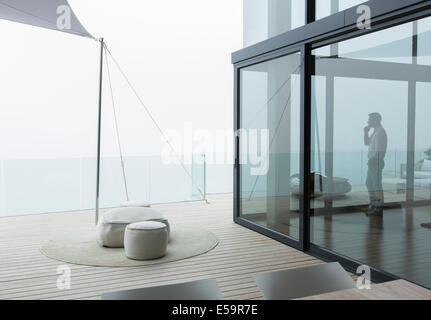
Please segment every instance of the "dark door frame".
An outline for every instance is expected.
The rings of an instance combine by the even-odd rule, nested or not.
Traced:
[[[234,143],[235,147],[234,183],[234,221],[239,224],[265,235],[278,241],[300,250],[304,250],[305,238],[306,234],[300,234],[300,238],[296,239],[281,233],[271,230],[256,223],[250,221],[240,216],[240,182],[240,139],[239,134],[236,134]],[[300,53],[302,62],[301,75],[301,121],[305,121],[306,116],[302,111],[302,104],[306,102],[302,100],[305,96],[302,91],[304,84],[302,80],[307,78],[304,75],[304,70],[306,51],[304,46],[293,46],[279,50],[275,52],[267,54],[251,59],[244,63],[234,64],[234,129],[236,133],[241,129],[240,104],[240,88],[241,82],[240,75],[241,69],[254,65],[296,53]],[[300,203],[300,212],[305,212],[303,205],[303,200]],[[301,184],[300,188],[302,189],[308,186]],[[304,168],[300,168],[300,172],[304,172]],[[305,222],[302,218],[300,222],[300,224]],[[301,167],[305,162],[301,161]],[[312,52],[308,50],[309,54]],[[300,214],[301,217],[305,216]]]
[[[363,3],[371,8],[372,29],[359,30],[356,25],[358,15],[355,7],[334,14],[314,22],[315,12],[315,0],[306,0],[306,17],[307,25],[282,34],[235,52],[231,55],[234,66],[234,128],[235,132],[241,128],[240,117],[240,72],[242,68],[300,51],[304,62],[301,74],[301,157],[300,170],[301,174],[300,221],[299,240],[249,221],[240,216],[240,186],[239,137],[235,137],[234,194],[234,208],[233,217],[235,222],[239,224],[285,244],[313,255],[327,261],[339,261],[348,270],[355,273],[361,262],[316,245],[310,242],[310,218],[311,214],[310,203],[310,183],[305,173],[310,171],[311,147],[311,78],[314,73],[312,50],[324,46],[409,22],[431,16],[431,0],[394,0],[388,1],[374,0]],[[397,276],[372,267],[372,281],[377,282],[399,279]],[[415,110],[409,107],[409,126]],[[412,167],[413,163],[410,155],[407,167]],[[415,137],[408,136],[410,146]]]

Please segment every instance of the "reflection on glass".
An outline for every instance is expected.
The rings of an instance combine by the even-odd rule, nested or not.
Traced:
[[[305,1],[291,0],[243,0],[243,37],[244,47],[254,44],[304,25],[305,23]]]
[[[431,213],[431,135],[429,123],[431,116],[431,69],[430,65],[431,48],[427,42],[430,22],[428,18],[320,48],[313,52],[316,64],[315,73],[312,79],[312,195],[312,242],[341,254],[431,288],[431,279],[428,274],[431,267],[431,257],[429,253]]]
[[[241,117],[240,150],[240,216],[249,220],[282,233],[298,238],[298,215],[299,211],[298,198],[299,189],[300,127],[300,73],[302,64],[299,53],[290,55],[248,67],[241,70],[241,100],[240,111]]]
[[[416,83],[416,108],[415,133],[414,176],[413,184],[414,192],[414,199],[417,201],[427,200],[431,198],[431,145],[429,125],[429,120],[431,117],[430,100],[429,95],[431,88],[431,83],[421,82]],[[406,166],[404,167],[404,176],[407,177]]]
[[[76,211],[94,209],[95,205],[96,183],[96,158],[91,157],[64,159],[38,159],[4,160],[0,161],[0,216],[13,216],[57,212]],[[206,191],[205,186],[205,154],[194,154],[192,163],[183,166],[178,163],[165,163],[164,159],[159,156],[124,156],[125,170],[127,180],[128,194],[126,192],[119,157],[113,157],[105,156],[101,158],[100,193],[100,208],[118,207],[127,200],[127,195],[132,202],[168,203],[173,202],[203,200]],[[169,176],[169,183],[166,183],[165,176]]]
[[[418,52],[417,63],[423,65],[431,65],[431,19],[424,19],[417,22],[414,26],[418,30],[414,30],[418,40],[417,49]]]
[[[165,158],[158,156],[128,156],[124,157],[124,163],[126,178],[126,182],[122,173],[120,161],[118,157],[102,157],[101,162],[100,185],[100,204],[101,208],[117,207],[126,201],[128,196],[130,202],[140,202],[145,201],[153,204],[186,201],[203,200],[205,196],[205,156],[201,154],[193,154],[191,157],[192,163],[181,165],[176,158],[171,158],[172,162],[167,163]],[[169,175],[169,184],[164,178]],[[126,195],[125,184],[127,184],[127,193]]]
[[[367,2],[363,0],[316,0],[316,19],[320,19],[328,16],[337,12],[342,11],[351,7],[357,6],[365,2]]]
[[[364,145],[368,147],[367,162],[367,171],[366,186],[369,194],[370,204],[367,211],[367,215],[382,215],[384,202],[383,181],[383,170],[385,166],[385,158],[387,150],[388,140],[387,134],[382,124],[382,117],[380,113],[376,112],[369,114],[367,125],[364,129]]]

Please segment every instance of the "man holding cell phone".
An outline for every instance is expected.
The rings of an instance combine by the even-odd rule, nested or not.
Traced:
[[[383,212],[384,196],[382,182],[382,176],[385,163],[384,159],[386,155],[388,139],[386,132],[382,125],[382,117],[378,112],[369,114],[368,124],[364,129],[364,143],[368,148],[368,167],[366,185],[369,193],[370,203],[367,213],[367,215],[377,216],[381,216]],[[374,131],[370,134],[371,129]]]

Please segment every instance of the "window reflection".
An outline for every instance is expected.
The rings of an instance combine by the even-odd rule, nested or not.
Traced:
[[[328,16],[335,13],[342,11],[351,7],[357,6],[365,2],[367,2],[363,0],[316,0],[316,19],[320,19]]]
[[[295,238],[299,238],[299,206],[298,189],[299,183],[291,185],[291,180],[298,181],[300,155],[300,73],[302,65],[299,53],[289,55],[248,67],[241,70],[241,103],[240,107],[241,121],[240,146],[240,215],[250,221]]]
[[[422,284],[431,288],[431,280],[427,273],[431,266],[429,255],[431,212],[431,136],[428,122],[431,117],[431,69],[430,22],[428,18],[320,48],[313,52],[316,64],[315,73],[312,80],[312,176],[312,242],[377,268]]]
[[[243,31],[243,35],[244,47],[252,45],[256,43],[278,35],[285,32],[292,30],[305,24],[305,1],[291,0],[244,0],[243,3],[243,22],[244,26]]]

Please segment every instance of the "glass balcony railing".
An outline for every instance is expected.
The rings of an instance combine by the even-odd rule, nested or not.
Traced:
[[[95,209],[96,181],[96,158],[73,158],[71,159],[44,159],[0,160],[0,216],[11,216],[58,212]],[[165,203],[174,202],[203,200],[205,193],[205,155],[193,155],[193,160],[191,164],[165,164],[160,156],[128,157],[124,158],[127,185],[130,201],[135,202]],[[117,207],[127,200],[120,161],[118,157],[101,157],[100,184],[100,208]]]

